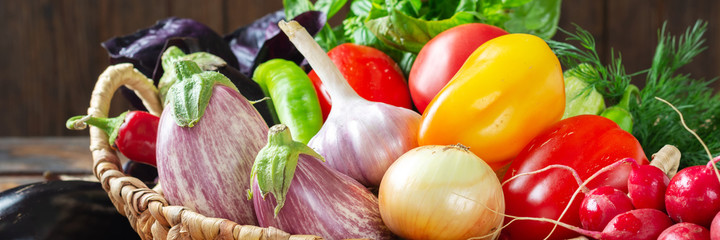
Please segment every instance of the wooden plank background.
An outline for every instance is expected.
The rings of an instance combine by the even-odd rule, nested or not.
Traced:
[[[0,42],[0,109],[0,136],[70,136],[87,135],[87,131],[74,132],[64,129],[64,121],[71,116],[85,113],[95,79],[108,65],[107,55],[100,43],[114,36],[125,35],[154,24],[157,20],[171,16],[191,18],[204,23],[222,35],[251,22],[255,19],[282,7],[281,0],[217,0],[201,1],[179,0],[4,0],[0,2],[0,28],[4,32]],[[565,0],[562,5],[561,28],[574,29],[571,23],[575,23],[590,31],[596,38],[602,57],[607,60],[611,48],[621,53],[628,72],[636,71],[648,67],[657,41],[657,31],[666,20],[670,31],[676,35],[699,19],[709,21],[709,30],[706,34],[708,49],[695,59],[694,63],[682,70],[698,78],[711,79],[720,75],[720,20],[717,13],[720,8],[720,1],[714,0]],[[111,114],[116,114],[128,108],[128,104],[118,95],[113,102]],[[555,39],[562,39],[564,35],[558,34]]]

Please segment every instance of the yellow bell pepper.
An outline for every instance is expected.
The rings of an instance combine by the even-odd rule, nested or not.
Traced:
[[[430,103],[423,115],[419,135],[419,145],[448,145],[460,143],[484,160],[496,171],[510,162],[525,146],[528,142],[543,130],[559,120],[563,115],[565,104],[563,73],[559,61],[556,56],[542,39],[528,34],[508,34],[488,41],[473,52],[451,80],[436,96]]]

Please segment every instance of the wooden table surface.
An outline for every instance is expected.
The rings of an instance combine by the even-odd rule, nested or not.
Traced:
[[[0,191],[2,191],[23,184],[34,182],[43,181],[47,173],[66,176],[72,178],[85,178],[94,179],[92,172],[92,159],[89,147],[89,136],[75,136],[71,137],[0,137]]]

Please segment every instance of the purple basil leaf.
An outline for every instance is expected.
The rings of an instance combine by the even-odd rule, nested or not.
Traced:
[[[273,13],[266,15],[250,24],[242,27],[227,35],[224,38],[227,43],[236,57],[239,64],[238,70],[244,74],[248,75],[251,71],[255,57],[265,41],[276,34],[278,32],[272,32],[268,33],[268,29],[277,29],[277,23],[281,20],[285,18],[284,10],[280,10]]]
[[[281,32],[277,26],[278,22],[285,17],[281,10],[272,14],[268,15],[249,25],[241,28],[226,36],[225,39],[228,43],[235,54],[240,64],[239,70],[244,74],[251,77],[255,68],[260,64],[271,59],[280,58],[293,61],[299,65],[303,62],[304,58],[295,48],[285,35]],[[319,11],[308,11],[297,16],[293,19],[301,24],[313,36],[322,29],[326,22],[326,14]]]
[[[132,62],[138,70],[149,77],[153,75],[153,72],[167,40],[176,37],[191,37],[197,39],[201,50],[223,58],[229,65],[237,68],[237,61],[229,47],[224,41],[221,36],[205,25],[192,19],[185,19],[174,17],[158,21],[155,25],[148,28],[139,30],[133,34],[125,36],[113,38],[102,43],[102,45],[108,52],[111,58],[111,63]]]
[[[222,58],[231,66],[237,68],[238,65],[237,60],[232,52],[221,36],[205,25],[195,20],[171,17],[158,21],[156,24],[145,29],[141,29],[130,35],[115,37],[106,41],[101,44],[107,51],[110,57],[110,64],[125,63],[131,63],[142,73],[149,77],[153,77],[156,85],[162,73],[154,74],[154,71],[168,39],[176,37],[187,37],[196,38],[200,46],[199,50],[213,54]],[[129,90],[123,89],[123,93],[133,106],[139,109],[144,109],[139,99]]]
[[[303,55],[299,52],[284,33],[279,31],[276,35],[266,41],[261,48],[253,64],[253,70],[260,64],[272,59],[279,58],[288,60],[294,62],[300,66],[302,66],[305,59]],[[297,16],[293,19],[305,28],[311,36],[315,35],[323,28],[326,23],[326,15],[324,12],[316,11],[308,11]]]

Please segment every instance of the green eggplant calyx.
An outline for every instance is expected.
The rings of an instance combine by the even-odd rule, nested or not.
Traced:
[[[185,127],[193,127],[203,116],[212,96],[212,92],[215,85],[221,85],[229,87],[239,92],[233,83],[226,77],[218,72],[208,71],[203,71],[194,61],[186,60],[180,60],[175,62],[175,69],[178,81],[170,87],[167,97],[167,104],[172,107],[172,114],[178,126]]]
[[[185,54],[181,49],[175,46],[172,46],[167,48],[161,57],[161,64],[164,72],[160,79],[158,84],[159,94],[162,102],[165,103],[169,89],[178,79],[177,74],[175,70],[174,63],[180,60],[190,60],[196,62],[201,69],[207,71],[214,71],[228,64],[221,58],[212,54],[204,52],[197,52],[189,54]]]
[[[112,118],[104,118],[94,117],[87,115],[75,116],[68,119],[66,123],[66,127],[71,130],[83,130],[89,125],[99,128],[105,132],[109,137],[108,141],[112,145],[116,140],[120,130],[120,128],[125,121],[125,118],[129,111],[126,111],[116,117]]]
[[[256,177],[261,196],[264,198],[268,193],[272,193],[276,200],[277,205],[274,209],[275,218],[284,205],[289,188],[294,177],[300,154],[308,155],[324,161],[323,157],[305,144],[304,143],[293,140],[289,128],[283,124],[277,124],[270,128],[268,136],[268,144],[260,150],[252,167],[250,178],[251,184]],[[252,187],[247,191],[248,199],[252,199],[253,195]]]

